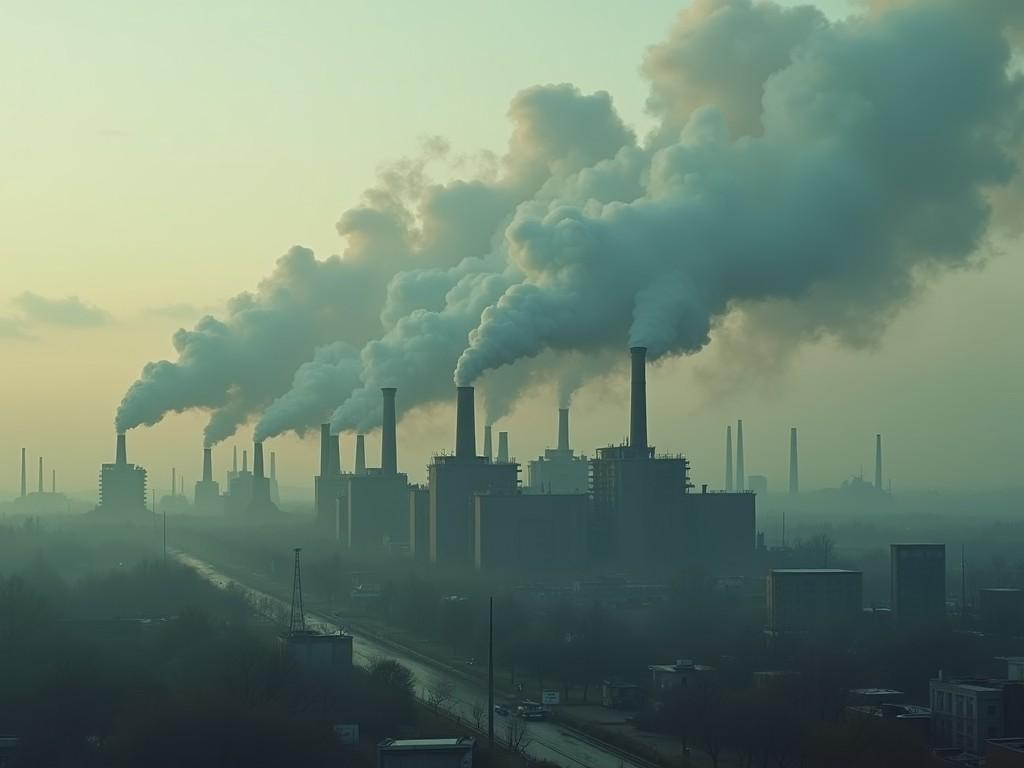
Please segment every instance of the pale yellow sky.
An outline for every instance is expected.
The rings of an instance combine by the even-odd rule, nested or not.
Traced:
[[[113,453],[112,420],[117,403],[146,361],[172,356],[172,331],[235,294],[253,287],[292,244],[307,245],[323,257],[343,249],[333,224],[373,180],[377,168],[415,150],[423,136],[444,135],[456,152],[501,151],[507,139],[506,105],[517,89],[536,83],[572,81],[585,90],[608,89],[625,121],[643,133],[646,86],[637,69],[646,45],[661,39],[679,4],[670,2],[593,4],[575,0],[516,4],[453,2],[445,15],[429,12],[422,3],[216,3],[185,2],[159,9],[119,0],[92,6],[67,2],[6,3],[0,34],[0,294],[0,497],[16,488],[20,447],[57,468],[59,486],[88,495],[94,491],[99,464]],[[1024,278],[1020,242],[1011,242],[978,271],[944,276],[894,322],[876,350],[838,350],[827,344],[803,350],[781,377],[712,393],[691,379],[694,366],[713,366],[714,345],[695,359],[663,364],[651,373],[651,438],[662,449],[689,453],[697,482],[721,483],[724,424],[744,417],[748,472],[766,474],[776,489],[784,482],[789,425],[800,426],[804,487],[833,485],[871,462],[873,433],[885,433],[887,463],[896,487],[1016,486],[1024,447],[1020,385],[1024,371],[1019,333],[1024,317],[1016,290]],[[203,415],[185,414],[130,434],[130,457],[151,469],[158,487],[166,488],[172,463],[192,482],[199,468]],[[574,444],[587,452],[626,433],[625,380],[587,387],[578,397],[573,420]],[[401,422],[400,463],[419,480],[431,451],[452,446],[451,413],[443,407]],[[539,453],[553,435],[554,394],[544,391],[528,399],[507,419],[514,453],[522,460]],[[57,300],[74,295],[110,314],[102,324],[84,327],[28,319],[13,300],[26,291]],[[284,484],[306,486],[315,469],[315,440],[274,439]],[[228,467],[231,445],[249,440],[249,430],[216,450],[218,474]],[[17,319],[27,339],[3,337],[4,317]]]

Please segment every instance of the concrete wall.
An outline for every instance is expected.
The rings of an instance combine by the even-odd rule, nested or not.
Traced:
[[[510,494],[480,494],[475,497],[474,534],[474,564],[478,570],[492,572],[499,571],[524,573],[578,571],[586,565],[588,550],[588,530],[591,507],[589,496],[581,494]]]

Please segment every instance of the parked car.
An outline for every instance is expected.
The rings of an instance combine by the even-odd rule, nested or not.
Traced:
[[[509,709],[505,706],[501,704],[495,704],[494,707],[494,714],[501,716],[508,716],[510,713]]]

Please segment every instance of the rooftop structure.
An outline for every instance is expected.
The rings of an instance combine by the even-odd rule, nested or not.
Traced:
[[[558,436],[557,449],[546,449],[543,456],[529,462],[528,469],[528,487],[530,492],[535,493],[579,494],[589,492],[589,466],[585,456],[577,456],[569,446],[569,408],[559,408]]]
[[[146,469],[127,462],[126,438],[124,433],[117,433],[115,463],[101,465],[99,496],[99,503],[95,511],[99,514],[117,516],[131,516],[140,515],[148,512],[146,504]]]
[[[945,544],[894,544],[890,546],[891,558],[891,607],[898,622],[904,625],[937,625],[945,620],[946,578]]]

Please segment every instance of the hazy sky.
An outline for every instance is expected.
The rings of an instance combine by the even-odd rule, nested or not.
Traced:
[[[16,488],[20,446],[57,467],[59,486],[89,494],[101,463],[113,457],[113,410],[146,361],[171,356],[170,333],[258,282],[289,247],[301,243],[324,257],[344,247],[333,227],[342,211],[356,203],[380,166],[415,152],[425,136],[442,135],[459,154],[502,150],[508,141],[508,101],[520,89],[538,83],[572,82],[585,92],[607,89],[623,119],[641,134],[651,126],[643,111],[648,88],[638,69],[646,47],[662,39],[681,3],[565,0],[416,2],[182,2],[158,6],[118,0],[96,4],[7,1],[0,29],[0,316],[0,490]],[[895,487],[968,487],[1017,485],[1024,448],[1021,399],[1023,310],[1017,293],[1024,277],[1020,242],[1005,242],[977,270],[944,276],[894,322],[876,349],[852,351],[824,344],[805,349],[781,374],[736,383],[714,375],[715,344],[694,358],[660,365],[650,373],[651,439],[662,449],[689,454],[696,482],[722,483],[723,425],[739,416],[745,420],[748,472],[767,474],[774,489],[785,481],[789,425],[800,427],[804,487],[833,485],[871,463],[874,432],[885,433],[887,466]],[[202,415],[188,414],[130,434],[129,451],[165,489],[173,463],[193,482],[200,463]],[[573,443],[585,452],[627,433],[626,382],[612,379],[578,394],[573,419]],[[400,465],[420,480],[430,452],[453,445],[451,413],[442,407],[400,424]],[[500,427],[510,430],[513,453],[525,461],[554,439],[554,393],[542,391],[526,401]],[[274,439],[283,483],[306,486],[315,468],[315,440]],[[218,475],[227,467],[231,445],[248,440],[249,430],[216,450]],[[846,2],[819,3],[831,16],[848,12]]]

